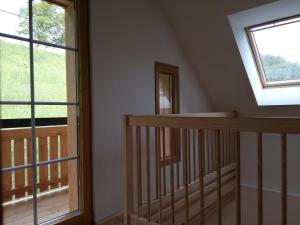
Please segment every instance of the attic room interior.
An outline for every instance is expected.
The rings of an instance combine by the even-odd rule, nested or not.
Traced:
[[[64,225],[123,225],[194,225],[300,225],[300,184],[299,180],[300,112],[300,1],[279,0],[213,0],[207,1],[153,0],[0,0],[0,121],[1,165],[0,224],[15,225],[59,224]]]

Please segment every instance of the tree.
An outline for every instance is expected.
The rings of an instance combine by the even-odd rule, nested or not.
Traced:
[[[300,79],[300,64],[298,63],[290,62],[283,58],[279,56],[267,55],[261,55],[261,58],[265,73],[267,82],[277,81],[298,80]]]
[[[54,5],[50,4],[44,1],[39,1],[41,2],[34,3],[32,8],[33,16],[33,38],[41,41],[54,43],[60,45],[65,45],[65,15],[63,9]],[[18,34],[29,35],[29,26],[28,11],[28,7],[20,8],[20,20]]]

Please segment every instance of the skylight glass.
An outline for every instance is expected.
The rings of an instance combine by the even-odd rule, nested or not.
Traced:
[[[286,85],[295,84],[300,84],[300,16],[297,17],[289,18],[262,24],[262,25],[253,26],[247,29],[248,33],[248,37],[251,45],[263,87]]]

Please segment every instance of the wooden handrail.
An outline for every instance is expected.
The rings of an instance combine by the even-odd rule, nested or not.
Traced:
[[[153,116],[129,116],[129,126],[142,126],[159,127],[180,128],[203,129],[215,129],[222,130],[229,129],[234,131],[247,132],[259,132],[282,133],[300,133],[300,118],[239,118],[199,117],[185,117],[170,115],[165,115],[163,116],[157,115]]]
[[[31,137],[32,133],[31,128],[8,128],[6,129],[2,129],[0,130],[1,134],[1,141],[9,140],[12,139],[27,138]],[[36,136],[48,136],[63,135],[67,135],[67,132],[66,125],[60,125],[58,126],[36,127]]]

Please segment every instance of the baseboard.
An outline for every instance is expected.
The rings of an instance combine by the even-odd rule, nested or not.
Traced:
[[[263,191],[267,192],[271,192],[275,194],[279,194],[282,192],[278,189],[266,188],[263,188]],[[242,182],[241,187],[253,189],[257,189],[257,186],[255,185],[247,184],[243,183]],[[295,197],[299,198],[300,196],[300,194],[298,193],[296,193],[288,192],[287,195],[293,197]]]
[[[120,212],[104,218],[95,222],[95,225],[99,225],[109,222],[110,220],[117,219],[121,221],[123,220],[123,211],[120,211]]]

